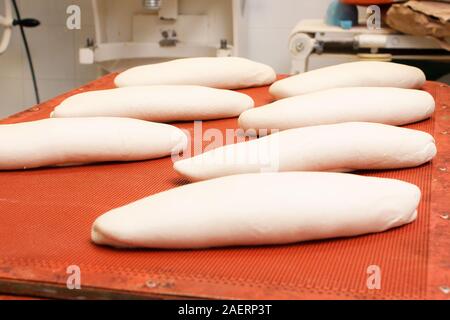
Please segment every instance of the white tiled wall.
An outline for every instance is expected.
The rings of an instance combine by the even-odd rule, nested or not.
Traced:
[[[96,67],[78,65],[78,49],[85,44],[86,38],[94,36],[94,30],[90,0],[18,0],[23,17],[33,17],[39,19],[43,24],[37,29],[27,29],[27,34],[32,52],[42,100],[48,99],[95,79],[97,72]],[[248,16],[248,39],[247,50],[249,58],[271,65],[279,72],[288,73],[290,66],[290,59],[287,47],[289,34],[291,30],[298,21],[305,18],[318,18],[323,17],[330,0],[246,0]],[[24,109],[34,104],[34,94],[30,74],[18,28],[15,28],[11,45],[6,53],[0,56],[0,118]],[[65,25],[67,17],[66,9],[69,4],[77,4],[81,6],[82,12],[82,30],[68,30]]]
[[[290,33],[295,25],[302,19],[311,19],[324,17],[331,0],[247,0],[248,20],[248,52],[249,58],[271,65],[279,73],[289,73],[290,67],[290,58],[288,50],[288,40]]]
[[[90,0],[18,0],[23,18],[30,17],[35,18],[41,21],[41,27],[26,29],[29,45],[31,50],[42,101],[46,100],[72,89],[95,78],[97,73],[96,67],[78,65],[78,48],[84,44],[87,37],[94,37],[94,30]],[[35,104],[35,98],[28,64],[18,28],[14,28],[11,44],[6,53],[0,56],[0,118],[20,111]],[[82,30],[68,30],[66,26],[66,9],[69,4],[78,4],[82,9]],[[4,1],[0,1],[1,6]]]

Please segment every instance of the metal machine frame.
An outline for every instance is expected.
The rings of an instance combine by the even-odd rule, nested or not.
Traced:
[[[358,26],[348,29],[327,25],[323,20],[301,20],[292,31],[289,42],[289,49],[291,54],[292,64],[291,73],[294,74],[308,71],[309,67],[309,58],[312,56],[317,57],[319,56],[334,55],[334,58],[344,58],[348,60],[380,60],[389,61],[394,59],[411,60],[429,60],[450,61],[450,55],[435,53],[441,49],[438,42],[431,38],[401,34],[392,29],[385,27],[378,29],[371,30],[365,26]],[[337,48],[344,49],[345,53],[332,53],[326,47],[331,46]],[[362,54],[358,53],[358,49],[364,49],[368,52]]]

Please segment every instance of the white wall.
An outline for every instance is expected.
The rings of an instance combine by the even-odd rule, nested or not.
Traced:
[[[84,44],[88,36],[93,38],[94,30],[90,0],[17,0],[21,9],[22,18],[32,17],[41,21],[42,25],[37,28],[26,30],[38,79],[38,83],[42,101],[47,100],[90,81],[96,77],[96,67],[79,65],[77,61],[78,57],[78,48]],[[25,51],[21,40],[19,28],[14,28],[11,44],[6,53],[0,56],[0,118],[20,111],[35,104],[34,92]],[[68,30],[66,26],[66,7],[71,4],[78,4],[82,9],[82,30]],[[0,6],[4,5],[2,0]]]
[[[94,37],[94,30],[90,0],[18,0],[23,17],[33,17],[41,20],[42,25],[35,29],[26,29],[35,65],[42,100],[46,100],[72,89],[96,78],[96,68],[92,66],[83,66],[78,64],[78,48],[84,45],[87,37]],[[323,17],[330,0],[246,0],[248,16],[248,40],[246,52],[249,58],[271,65],[280,73],[288,73],[290,66],[290,59],[287,47],[289,32],[299,20],[307,18],[319,18]],[[11,45],[7,52],[0,56],[0,118],[20,111],[34,104],[34,94],[30,74],[18,28],[15,28]],[[66,25],[66,7],[71,4],[79,4],[82,10],[82,30],[67,30]]]
[[[293,28],[300,20],[304,19],[323,18],[329,5],[332,0],[247,0],[248,20],[248,57],[254,60],[262,62],[271,65],[279,73],[289,73],[290,69],[290,58],[288,48],[288,40],[290,33]]]

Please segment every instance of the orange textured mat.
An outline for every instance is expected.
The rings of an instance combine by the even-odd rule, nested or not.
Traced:
[[[19,296],[1,296],[0,294],[0,301],[4,301],[17,300],[39,300],[36,298],[27,297]]]
[[[428,82],[425,87],[437,100],[436,112],[433,119],[414,124],[409,127],[433,133],[437,141],[439,154],[432,163],[413,169],[362,173],[370,175],[397,178],[417,184],[422,190],[423,196],[417,221],[409,225],[383,233],[345,239],[311,242],[293,245],[189,251],[168,251],[146,250],[121,251],[93,245],[90,241],[90,228],[96,217],[113,208],[185,183],[173,172],[171,158],[131,163],[118,163],[24,171],[0,172],[0,292],[14,295],[68,298],[150,298],[213,298],[262,299],[266,298],[309,299],[422,299],[445,299],[450,297],[446,290],[450,285],[450,221],[445,213],[450,211],[449,182],[450,88],[444,84]],[[0,122],[6,124],[46,118],[55,106],[66,97],[83,91],[112,88],[114,75],[109,75],[84,87],[59,97]],[[72,265],[80,266],[82,290],[66,289],[67,268]],[[367,269],[372,264],[381,268],[381,288],[373,290],[367,288]],[[272,100],[267,88],[241,90],[253,97],[259,106]],[[236,119],[204,122],[203,127],[223,130],[237,127]],[[193,123],[182,123],[177,126],[193,131]]]

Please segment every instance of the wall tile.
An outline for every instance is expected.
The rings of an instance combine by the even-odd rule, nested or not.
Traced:
[[[61,26],[66,25],[67,16],[66,11],[68,5],[74,1],[67,0],[19,0],[18,3],[21,10],[21,13],[24,18],[27,17],[35,18],[41,21],[42,25],[51,26],[49,25],[55,26],[56,25]]]
[[[7,116],[15,113],[20,110],[23,103],[22,96],[22,89],[23,91],[22,80],[19,78],[14,78],[0,77],[0,118],[3,118]]]
[[[267,63],[268,59],[270,61],[271,51],[275,49],[271,46],[269,34],[271,30],[270,28],[250,28],[248,31],[248,56],[252,59],[260,62]]]
[[[77,60],[74,54],[74,50],[75,36],[74,31],[68,29],[63,26],[56,27],[44,25],[38,28],[28,30],[30,48],[32,52],[35,69],[38,78],[43,79],[73,79],[75,76],[75,64]],[[24,77],[31,80],[28,64],[24,63],[23,67]]]
[[[272,42],[273,48],[278,48],[278,50],[272,50],[273,54],[270,59],[267,63],[272,65],[278,73],[290,73],[291,65],[291,60],[290,53],[288,48],[289,44],[289,36],[292,28],[273,28],[271,34],[272,38]]]
[[[247,17],[248,21],[248,28],[255,28],[268,27],[267,23],[268,23],[270,17],[269,6],[269,2],[274,0],[246,0],[245,16]]]
[[[94,24],[94,19],[92,7],[92,1],[90,0],[74,0],[69,2],[79,5],[81,9],[81,14],[82,26],[93,26]]]
[[[293,28],[298,20],[299,14],[300,14],[294,4],[298,2],[305,3],[305,7],[309,3],[311,7],[311,1],[284,0],[278,0],[276,1],[268,1],[267,5],[269,13],[269,18],[268,22],[272,28]]]
[[[23,53],[22,55],[23,45],[20,36],[20,32],[18,28],[13,29],[11,41],[8,48],[6,52],[0,55],[0,77],[14,77],[18,78],[22,76]]]
[[[295,18],[296,22],[303,19],[315,19],[324,18],[328,7],[333,0],[316,0],[312,1],[294,1],[292,5],[292,11],[295,12]]]
[[[290,69],[290,57],[288,47],[288,40],[290,32],[289,28],[253,28],[249,30],[249,39],[248,44],[249,48],[248,55],[251,59],[270,65],[279,73],[288,73]]]

